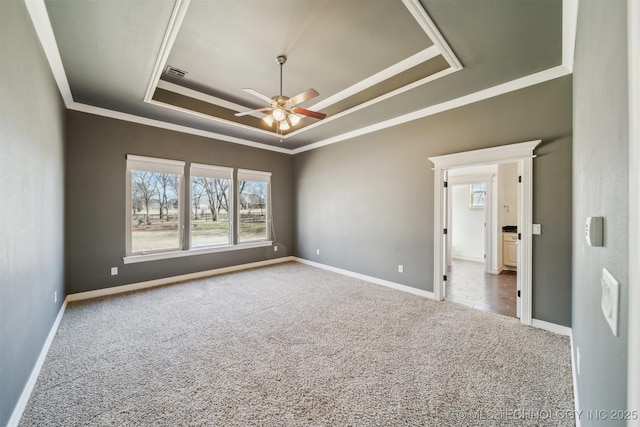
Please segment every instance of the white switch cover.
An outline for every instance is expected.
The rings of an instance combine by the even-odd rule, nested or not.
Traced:
[[[541,225],[539,224],[532,224],[532,234],[536,235],[540,235],[541,233]]]
[[[618,326],[618,316],[619,294],[619,283],[606,268],[603,268],[601,281],[602,287],[602,295],[601,306],[604,316],[608,323],[614,335],[618,336],[617,330]]]

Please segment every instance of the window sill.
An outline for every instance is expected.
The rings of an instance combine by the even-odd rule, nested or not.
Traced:
[[[226,252],[261,247],[272,246],[273,242],[271,241],[260,241],[233,245],[229,245],[213,247],[197,248],[186,250],[136,255],[132,255],[123,257],[124,264],[128,264],[151,261],[161,260],[175,258],[201,255],[222,252]]]

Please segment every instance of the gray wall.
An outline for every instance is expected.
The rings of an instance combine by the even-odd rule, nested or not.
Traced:
[[[534,238],[533,317],[565,326],[571,326],[571,205],[572,81],[570,76],[559,79],[340,143],[296,155],[294,164],[296,188],[296,255],[306,259],[425,290],[433,291],[433,174],[428,157],[537,139],[543,140],[534,163],[534,222],[542,224],[543,234]],[[398,264],[404,264],[404,273],[398,273]]]
[[[628,233],[628,113],[626,1],[585,0],[580,2],[574,75],[574,124],[575,140],[573,160],[574,187],[573,318],[574,353],[580,350],[580,375],[576,378],[581,409],[597,409],[601,410],[622,409],[626,408],[627,366]],[[613,336],[600,310],[601,288],[600,279],[603,266],[607,268],[620,283],[620,302],[619,337]],[[604,216],[604,247],[587,247],[583,235],[584,220],[589,216]],[[592,420],[583,419],[583,425],[597,424]],[[608,426],[615,423],[611,420],[607,420]]]
[[[0,203],[0,346],[0,426],[7,423],[33,368],[64,298],[63,268],[64,180],[64,111],[58,91],[23,2],[16,0],[1,0],[0,5]],[[54,303],[54,292],[58,293],[58,302]]]
[[[67,122],[66,171],[66,238],[67,294],[151,280],[292,255],[293,239],[293,160],[290,155],[273,152],[98,116],[70,111]],[[126,154],[132,154],[272,172],[272,195],[275,230],[278,241],[278,252],[274,252],[272,246],[124,265],[122,258],[125,254],[125,200]],[[120,271],[117,276],[110,276],[110,269],[116,265]]]

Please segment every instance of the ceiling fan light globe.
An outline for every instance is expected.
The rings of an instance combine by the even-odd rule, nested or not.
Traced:
[[[281,131],[285,131],[290,129],[290,127],[286,120],[284,121],[279,122],[280,129]]]
[[[294,114],[290,114],[289,117],[289,119],[292,125],[295,126],[299,123],[301,119],[298,115]]]
[[[281,108],[276,108],[272,113],[273,119],[280,122],[286,118],[286,112]]]
[[[262,120],[270,127],[273,125],[274,119],[272,116],[273,115],[266,115]]]

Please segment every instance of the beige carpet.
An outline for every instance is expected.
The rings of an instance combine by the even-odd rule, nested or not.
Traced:
[[[289,263],[138,292],[69,304],[21,422],[21,426],[50,425],[125,425],[316,426],[334,425],[373,426],[415,425],[436,426],[484,425],[573,425],[573,405],[569,339],[519,324],[517,319],[474,310],[458,304],[433,301],[297,263]]]

